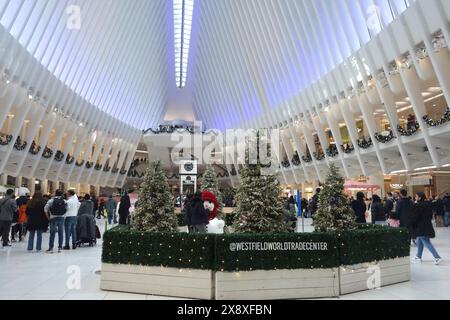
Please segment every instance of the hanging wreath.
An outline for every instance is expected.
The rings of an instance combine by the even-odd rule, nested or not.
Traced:
[[[327,157],[328,156],[333,158],[338,156],[339,154],[338,150],[335,144],[331,144],[326,150]]]
[[[33,140],[29,150],[29,153],[33,155],[37,155],[40,151],[41,150],[41,146],[38,146],[35,142],[34,140]]]
[[[26,147],[27,146],[27,142],[21,139],[20,136],[18,136],[14,145],[14,148],[19,151],[23,151]]]
[[[396,138],[395,137],[393,134],[392,130],[389,130],[388,133],[388,135],[384,135],[380,133],[375,133],[375,137],[377,141],[384,144],[389,142]]]
[[[310,153],[308,151],[306,155],[307,156],[303,156],[301,157],[304,162],[308,163],[312,162],[312,158]]]
[[[429,115],[425,115],[423,118],[423,119],[427,124],[428,126],[433,127],[437,127],[442,125],[448,122],[450,122],[450,108],[447,108],[444,113],[444,114],[441,118],[437,120],[433,120]]]
[[[101,170],[103,166],[99,163],[96,163],[95,167],[94,168],[95,170],[100,171]]]
[[[74,157],[69,154],[68,154],[66,158],[66,164],[70,165],[73,164],[73,163],[75,159]]]
[[[93,166],[93,162],[88,162],[90,161],[86,162],[85,166],[87,169],[91,169]]]
[[[292,159],[292,163],[294,166],[298,166],[301,165],[301,161],[299,156],[297,152],[296,152]]]
[[[83,159],[81,162],[77,160],[75,164],[77,167],[82,167],[84,165],[85,161]]]
[[[348,143],[347,144],[341,145],[341,150],[346,154],[351,154],[355,149],[353,145],[354,144]]]
[[[59,162],[63,161],[64,157],[64,153],[62,151],[58,150],[55,155],[55,161]]]
[[[288,168],[290,167],[290,163],[288,159],[286,159],[282,161],[281,164],[284,168]]]
[[[325,159],[325,154],[323,153],[318,154],[317,152],[313,152],[313,154],[314,158],[318,161],[321,161]]]
[[[366,140],[365,136],[363,139],[358,139],[358,146],[363,149],[367,149],[373,146],[373,142],[370,136]]]
[[[1,133],[0,134],[0,145],[6,146],[7,145],[11,142],[13,137],[12,135],[8,135]]]
[[[398,124],[397,129],[400,135],[403,136],[411,136],[418,132],[420,126],[418,122],[416,122],[415,122],[413,127],[412,125],[409,129],[405,129],[403,126],[399,125]]]

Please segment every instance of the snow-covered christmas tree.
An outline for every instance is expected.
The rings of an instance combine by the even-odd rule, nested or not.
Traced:
[[[333,164],[331,164],[323,188],[320,193],[319,196],[318,208],[313,218],[313,224],[316,231],[323,231],[346,230],[355,228],[356,224],[355,215],[348,200],[344,194],[344,179],[340,174],[338,168]]]
[[[292,230],[287,221],[286,213],[283,208],[282,191],[278,180],[275,175],[266,174],[262,175],[261,170],[263,167],[259,160],[259,154],[257,164],[250,164],[248,160],[248,153],[246,164],[241,171],[241,183],[237,191],[236,197],[237,207],[236,213],[237,215],[234,227],[235,232],[254,233],[287,232]],[[259,147],[260,137],[259,134],[256,139]]]
[[[138,204],[133,221],[133,229],[141,231],[168,232],[177,231],[177,219],[174,210],[174,200],[166,177],[161,167],[161,162],[154,162],[148,168],[143,181],[140,187],[139,194]]]
[[[213,193],[216,197],[219,204],[218,212],[218,216],[220,219],[223,215],[223,207],[222,198],[221,194],[219,190],[217,177],[215,172],[212,166],[208,165],[203,175],[203,179],[201,187],[201,191],[207,190]]]

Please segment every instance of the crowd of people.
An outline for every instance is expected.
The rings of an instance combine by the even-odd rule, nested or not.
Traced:
[[[370,223],[380,225],[387,225],[391,227],[402,227],[408,229],[413,243],[417,248],[416,260],[421,260],[424,247],[426,247],[432,254],[435,260],[436,266],[443,260],[432,244],[430,239],[435,238],[435,232],[432,221],[435,220],[438,227],[440,217],[447,217],[445,224],[448,228],[448,217],[450,213],[450,195],[446,194],[442,199],[435,197],[429,200],[423,192],[416,193],[414,199],[409,196],[406,190],[401,190],[400,192],[388,193],[386,198],[382,200],[379,195],[373,195],[367,205],[364,193],[358,192],[355,199],[352,199],[351,204],[356,216],[357,223]]]
[[[14,242],[20,242],[25,240],[28,233],[28,241],[27,250],[32,252],[35,247],[36,251],[42,251],[42,234],[49,231],[49,240],[48,253],[53,253],[54,249],[56,234],[58,234],[58,251],[76,249],[85,236],[90,237],[95,221],[95,217],[108,219],[108,224],[127,224],[131,204],[128,194],[124,193],[118,203],[111,194],[105,199],[99,199],[93,194],[86,194],[82,196],[77,196],[74,190],[69,190],[65,193],[61,190],[57,190],[53,196],[47,195],[37,191],[31,198],[27,195],[21,195],[16,199],[13,189],[8,189],[4,198],[0,200],[0,235],[3,247],[11,247]],[[99,238],[99,231],[96,226],[94,238]],[[85,221],[93,221],[92,227],[87,226]]]

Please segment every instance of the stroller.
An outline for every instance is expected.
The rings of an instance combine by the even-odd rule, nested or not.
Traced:
[[[76,246],[79,247],[84,246],[82,245],[87,244],[91,247],[95,245],[97,241],[97,237],[96,232],[97,229],[94,215],[84,214],[77,217],[77,225],[76,229],[77,235],[77,239]]]

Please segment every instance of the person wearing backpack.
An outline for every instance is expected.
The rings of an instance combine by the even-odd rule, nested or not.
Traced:
[[[49,248],[46,253],[53,253],[54,242],[55,238],[56,232],[58,232],[58,252],[62,252],[61,251],[63,247],[64,235],[64,225],[65,217],[67,210],[67,204],[63,197],[63,192],[60,190],[56,190],[55,197],[49,200],[45,206],[44,210],[49,220],[50,224],[50,233]]]

